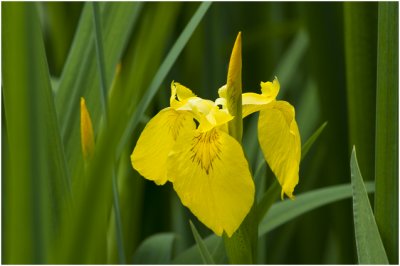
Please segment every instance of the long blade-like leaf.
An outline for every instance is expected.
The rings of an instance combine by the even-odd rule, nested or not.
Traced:
[[[190,226],[199,251],[200,253],[204,264],[215,264],[215,263],[211,255],[203,241],[203,240],[195,227],[191,221],[188,222],[190,222]]]
[[[317,140],[319,136],[325,128],[326,127],[328,122],[324,122],[313,134],[304,144],[302,147],[301,156],[301,160],[304,158],[309,151],[312,146],[316,140]]]
[[[368,180],[372,180],[374,175],[374,161],[375,117],[376,91],[376,66],[377,36],[377,3],[371,2],[345,2],[344,7],[345,37],[347,96],[350,138],[350,143],[354,143],[357,146],[360,153],[359,162],[364,171],[364,177]]]
[[[379,2],[378,27],[378,60],[377,85],[376,116],[375,160],[375,180],[376,184],[375,205],[374,211],[376,220],[390,263],[398,264],[398,231],[399,227],[398,210],[398,181],[399,179],[398,170],[398,76],[398,2]]]
[[[368,197],[368,196],[358,164],[355,147],[353,147],[350,166],[351,166],[351,176],[353,199],[353,209],[355,232],[358,260],[358,264],[388,264],[388,260],[386,254],[378,229]]]
[[[319,189],[304,193],[296,197],[295,201],[289,200],[284,200],[273,205],[262,221],[259,228],[259,235],[262,235],[287,222],[302,214],[328,204],[347,198],[351,197],[351,184],[346,184],[344,185],[338,185]],[[374,184],[371,182],[367,182],[366,187],[368,192],[374,191]]]
[[[50,250],[52,238],[60,220],[60,206],[64,205],[69,197],[69,189],[68,174],[57,119],[42,35],[36,3],[4,3],[2,13],[2,68],[4,108],[7,127],[7,134],[9,154],[9,176],[3,176],[4,186],[2,191],[7,191],[7,197],[3,198],[3,206],[8,211],[4,218],[3,230],[8,232],[3,242],[5,262],[21,264],[26,263],[47,263],[47,257]]]

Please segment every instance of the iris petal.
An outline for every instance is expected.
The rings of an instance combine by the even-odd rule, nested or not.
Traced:
[[[241,146],[236,140],[224,132],[217,129],[213,129],[207,132],[194,131],[186,133],[180,136],[168,158],[168,174],[175,190],[180,198],[183,204],[189,208],[198,219],[220,236],[225,231],[229,238],[236,231],[249,211],[253,203],[254,197],[254,184]]]
[[[193,116],[188,112],[184,111],[177,111],[172,108],[166,108],[161,111],[149,121],[138,140],[134,150],[131,156],[131,161],[134,168],[144,177],[155,182],[156,184],[161,185],[165,184],[168,179],[167,172],[167,158],[181,132],[190,131],[195,130],[195,124],[193,120]]]
[[[242,116],[243,118],[253,113],[261,110],[267,108],[267,105],[272,102],[276,100],[274,99],[276,98],[268,97],[262,94],[250,93],[243,93],[242,96]]]
[[[295,120],[295,112],[293,106],[284,101],[278,101],[270,105],[272,108],[265,109],[260,112],[258,127],[258,135],[261,148],[265,158],[278,180],[282,188],[282,196],[285,194],[292,199],[294,188],[297,184],[299,179],[299,167],[301,152],[301,147],[300,136],[297,124]]]

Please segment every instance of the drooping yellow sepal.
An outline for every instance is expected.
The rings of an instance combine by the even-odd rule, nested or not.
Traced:
[[[93,156],[95,144],[94,139],[94,134],[90,115],[86,106],[85,100],[82,96],[80,102],[80,114],[81,122],[80,126],[81,132],[81,144],[83,157],[85,161],[88,161]]]
[[[193,214],[216,234],[221,236],[224,231],[230,237],[238,228],[249,211],[253,203],[254,197],[254,184],[249,171],[248,165],[241,147],[237,141],[226,133],[217,129],[213,129],[207,132],[192,131],[180,136],[168,158],[168,174],[175,190],[180,198],[183,204],[189,208]]]
[[[165,184],[168,180],[167,171],[167,161],[168,155],[174,145],[176,140],[181,133],[195,130],[195,124],[193,120],[193,116],[189,112],[183,111],[178,112],[172,108],[165,108],[150,120],[142,132],[138,140],[134,150],[131,156],[132,167],[137,170],[146,179],[154,181],[156,184],[161,185]]]
[[[301,145],[300,136],[297,124],[295,120],[295,112],[293,106],[284,101],[277,101],[271,104],[270,108],[264,109],[260,111],[258,126],[258,134],[260,145],[266,161],[277,178],[282,188],[281,198],[285,193],[289,198],[293,198],[293,191],[299,180],[299,166],[301,154]]]

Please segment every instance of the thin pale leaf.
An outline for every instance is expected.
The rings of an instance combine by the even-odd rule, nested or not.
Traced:
[[[305,213],[315,209],[337,201],[351,197],[352,193],[351,188],[351,184],[344,184],[315,190],[298,195],[294,201],[290,200],[284,200],[273,205],[261,222],[259,228],[259,236],[267,233],[279,226]],[[374,191],[374,185],[371,181],[365,184],[369,193]]]
[[[190,226],[195,240],[200,253],[204,264],[215,264],[215,263],[207,248],[197,230],[194,225],[190,220]]]
[[[314,143],[318,138],[319,136],[325,128],[327,126],[328,122],[324,122],[313,134],[306,142],[302,147],[301,160],[303,160],[303,159],[309,151]]]
[[[359,264],[388,264],[388,260],[386,254],[378,229],[368,197],[368,196],[358,164],[356,154],[355,147],[353,147],[350,164],[351,168],[351,176],[353,199],[353,209],[355,232],[355,236],[357,249],[358,261]]]

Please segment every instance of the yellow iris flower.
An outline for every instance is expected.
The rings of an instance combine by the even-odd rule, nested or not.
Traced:
[[[239,33],[234,46],[228,70],[228,80],[229,92],[226,85],[218,90],[219,98],[215,102],[197,97],[191,90],[176,82],[172,82],[171,91],[170,106],[162,110],[148,122],[137,142],[131,157],[132,166],[145,178],[161,186],[168,181],[173,182],[173,187],[184,205],[188,207],[198,219],[220,236],[225,232],[230,237],[239,227],[253,205],[255,189],[251,174],[240,143],[228,133],[241,139],[241,126],[231,122],[234,118],[228,110],[233,114],[242,112],[242,118],[259,110],[258,137],[262,151],[267,162],[276,176],[282,188],[281,198],[284,194],[293,199],[293,191],[298,182],[301,143],[293,106],[286,102],[276,100],[280,87],[277,78],[272,82],[261,82],[261,94],[251,93],[242,93],[240,105],[241,83],[241,34]]]
[[[254,184],[241,145],[232,137],[228,133],[227,123],[233,118],[226,109],[220,109],[215,102],[199,98],[189,89],[172,81],[171,90],[170,107],[163,109],[149,121],[138,140],[135,148],[131,156],[132,165],[142,176],[160,185],[164,184],[168,181],[173,182],[173,187],[184,205],[188,207],[198,219],[220,236],[225,232],[230,237],[237,230],[252,206],[254,199]],[[198,122],[198,127],[194,121]]]

